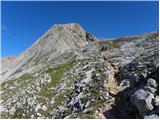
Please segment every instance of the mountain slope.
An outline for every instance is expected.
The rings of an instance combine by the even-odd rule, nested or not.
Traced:
[[[158,75],[159,71],[159,47],[158,49],[159,41],[159,32],[148,33],[139,36],[125,37],[107,41],[103,40],[99,40],[84,30],[78,24],[66,24],[64,25],[57,25],[52,28],[28,49],[18,57],[14,63],[6,67],[5,69],[8,73],[4,73],[3,82],[1,82],[1,118],[48,118],[53,119],[57,118],[61,119],[66,118],[70,119],[73,118],[97,118],[95,119],[110,118],[158,118],[159,116],[159,79]]]
[[[68,58],[74,55],[82,46],[87,45],[89,41],[95,39],[88,33],[79,25],[74,23],[70,23],[72,24],[62,24],[56,25],[50,29],[41,37],[29,48],[17,57],[16,61],[14,61],[14,63],[2,69],[2,73],[4,73],[6,74],[3,74],[2,79],[5,79],[12,75],[18,71],[19,72],[25,69],[32,67],[36,65],[45,64],[56,60],[56,58],[62,55],[63,55],[64,52],[67,58],[68,56]]]

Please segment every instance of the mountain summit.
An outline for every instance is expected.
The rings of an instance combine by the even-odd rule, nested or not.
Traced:
[[[78,24],[74,23],[69,23],[71,24],[58,24],[53,26],[29,48],[17,57],[17,59],[7,66],[3,67],[2,72],[2,73],[6,72],[5,73],[2,78],[3,80],[3,77],[6,78],[15,73],[17,72],[15,71],[20,71],[37,65],[41,65],[45,63],[45,64],[51,62],[55,61],[59,56],[63,56],[65,52],[65,58],[66,60],[67,58],[66,57],[70,57],[80,50],[80,48],[86,45],[90,42],[95,40],[96,38],[92,35],[87,32]]]

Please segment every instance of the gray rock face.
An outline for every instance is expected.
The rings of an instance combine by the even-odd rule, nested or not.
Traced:
[[[140,89],[137,91],[132,95],[131,94],[131,99],[130,99],[132,104],[134,104],[137,108],[141,114],[143,114],[148,111],[153,109],[152,103],[152,99],[154,98],[153,94],[147,92],[142,89]]]

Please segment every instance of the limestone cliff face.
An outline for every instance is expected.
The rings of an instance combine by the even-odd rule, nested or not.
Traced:
[[[68,119],[75,118],[87,118],[85,119],[94,118],[125,118],[146,118],[150,119],[159,117],[159,58],[159,32],[148,33],[137,36],[130,36],[107,40],[103,39],[98,39],[83,29],[80,25],[71,23],[71,24],[56,25],[50,29],[28,49],[14,59],[4,63],[4,66],[2,70],[1,93],[1,118],[41,118],[45,119],[48,118],[53,119],[57,118],[61,119],[64,118]]]

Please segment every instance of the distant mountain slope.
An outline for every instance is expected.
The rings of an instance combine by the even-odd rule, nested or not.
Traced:
[[[0,61],[1,59],[2,68],[5,67],[11,63],[16,59],[16,56],[9,56],[7,57],[1,58]]]

